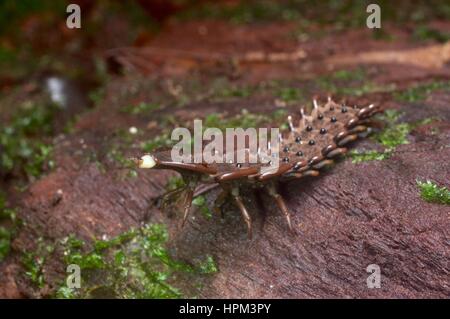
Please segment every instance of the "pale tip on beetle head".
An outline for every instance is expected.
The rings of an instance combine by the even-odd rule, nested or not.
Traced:
[[[147,154],[138,159],[136,159],[137,166],[140,168],[153,168],[156,164],[156,162],[153,156],[148,154]]]

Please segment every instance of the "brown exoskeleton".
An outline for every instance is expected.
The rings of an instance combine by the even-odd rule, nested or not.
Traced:
[[[185,191],[183,226],[187,220],[195,190],[200,184],[217,184],[222,188],[222,192],[215,201],[215,208],[219,209],[230,195],[239,209],[248,229],[248,238],[252,237],[252,220],[243,202],[241,195],[241,188],[247,188],[264,189],[273,199],[287,221],[288,227],[292,229],[291,217],[286,204],[277,190],[278,183],[307,176],[318,176],[320,168],[332,164],[334,158],[347,152],[345,145],[363,135],[371,125],[370,117],[381,111],[379,107],[372,105],[363,108],[351,107],[338,104],[329,99],[327,103],[320,105],[314,99],[314,107],[311,113],[307,115],[302,108],[300,118],[296,127],[291,116],[288,117],[289,131],[280,136],[280,144],[278,153],[279,165],[272,169],[268,163],[252,163],[248,162],[238,163],[188,163],[177,161],[172,161],[169,151],[156,152],[142,156],[137,162],[139,168],[166,169],[174,170],[180,173],[185,182],[185,186],[170,192],[166,195],[177,195]]]

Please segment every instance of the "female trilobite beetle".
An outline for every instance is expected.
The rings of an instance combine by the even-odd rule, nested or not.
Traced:
[[[285,218],[290,229],[292,229],[290,214],[284,201],[277,190],[278,183],[307,176],[318,176],[320,168],[333,163],[333,158],[347,152],[345,145],[350,142],[365,134],[371,124],[370,117],[382,110],[372,104],[363,108],[353,107],[337,104],[329,98],[327,103],[319,105],[315,99],[313,103],[314,107],[310,114],[305,114],[303,107],[296,127],[292,116],[288,116],[288,131],[280,135],[279,151],[278,155],[279,163],[275,168],[271,168],[269,163],[252,163],[248,162],[240,163],[192,163],[176,162],[171,160],[170,151],[162,151],[144,155],[136,161],[139,168],[170,169],[179,172],[185,182],[185,186],[167,193],[165,197],[185,192],[183,226],[186,221],[189,213],[195,189],[200,184],[216,183],[221,186],[222,190],[215,202],[215,209],[219,210],[230,195],[239,209],[247,226],[249,239],[252,235],[252,220],[243,202],[240,190],[246,188],[265,189],[268,195],[272,197]]]

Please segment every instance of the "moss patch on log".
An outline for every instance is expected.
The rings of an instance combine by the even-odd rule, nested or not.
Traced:
[[[403,115],[403,113],[393,110],[387,110],[378,118],[385,123],[384,129],[372,135],[372,139],[384,147],[384,151],[368,150],[364,151],[356,150],[349,151],[349,156],[352,160],[353,163],[359,163],[367,161],[388,159],[392,154],[397,146],[404,144],[409,144],[408,138],[407,138],[411,131],[420,126],[428,124],[437,119],[434,118],[426,118],[412,123],[400,122],[398,121]]]
[[[164,225],[160,224],[148,224],[138,229],[132,229],[114,238],[108,240],[104,239],[95,241],[92,248],[88,250],[84,249],[87,243],[72,236],[63,239],[61,243],[64,248],[64,260],[66,265],[74,264],[79,266],[81,271],[81,289],[69,288],[64,282],[55,294],[55,298],[97,298],[101,297],[122,298],[180,298],[185,295],[180,288],[173,286],[177,277],[184,274],[201,275],[210,274],[218,271],[212,256],[206,256],[205,261],[197,265],[193,265],[173,259],[165,247],[169,235]]]
[[[420,191],[420,195],[423,200],[431,203],[435,203],[447,205],[450,205],[450,190],[445,187],[440,187],[432,181],[428,180],[425,182],[417,180],[416,182],[418,187]]]

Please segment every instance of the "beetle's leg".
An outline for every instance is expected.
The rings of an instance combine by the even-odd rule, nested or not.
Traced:
[[[196,197],[206,193],[219,186],[219,184],[218,183],[214,183],[212,184],[202,184],[198,187],[196,189],[194,193],[194,197]]]
[[[252,237],[252,221],[250,216],[248,212],[243,203],[242,199],[239,194],[239,189],[236,187],[232,189],[231,194],[237,205],[247,226],[248,234],[248,238],[251,239]]]
[[[167,206],[170,201],[169,201],[172,196],[177,195],[181,193],[187,189],[187,187],[185,186],[183,186],[176,189],[169,191],[164,194],[159,198],[157,198],[157,201],[160,201],[162,210],[165,210]]]
[[[188,189],[186,193],[184,204],[183,209],[184,207],[184,213],[181,227],[184,227],[188,217],[192,203],[194,190],[192,189]]]
[[[289,228],[292,232],[293,228],[292,227],[290,214],[284,201],[280,194],[277,192],[273,183],[271,183],[266,186],[266,190],[267,190],[270,196],[274,198],[277,205],[285,217]]]
[[[220,214],[220,215],[223,220],[224,216],[223,210],[222,208],[225,203],[227,198],[229,194],[229,191],[225,189],[223,189],[216,199],[214,203],[214,209],[216,213]]]
[[[186,187],[187,189],[183,206],[184,210],[183,218],[181,227],[183,227],[185,224],[187,220],[190,210],[192,203],[194,192],[196,188],[198,181],[198,175],[185,175],[187,176],[183,176],[183,177],[186,182]]]

